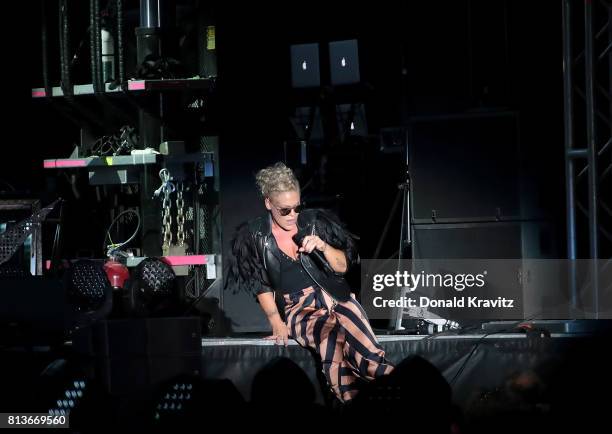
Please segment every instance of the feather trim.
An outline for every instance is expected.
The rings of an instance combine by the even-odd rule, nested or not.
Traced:
[[[231,242],[231,254],[225,278],[225,288],[232,287],[234,293],[245,291],[254,295],[272,291],[269,284],[266,271],[259,256],[254,237],[250,230],[248,223],[243,223],[237,227],[236,232]]]

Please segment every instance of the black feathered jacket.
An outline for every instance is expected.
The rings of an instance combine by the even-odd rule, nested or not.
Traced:
[[[281,294],[280,281],[280,250],[272,233],[271,224],[271,216],[267,214],[240,225],[237,229],[236,235],[232,241],[232,251],[233,255],[226,280],[226,285],[230,282],[239,289],[246,289],[255,295],[267,292],[275,292],[275,297],[277,304],[282,309],[284,302]],[[353,237],[345,228],[335,215],[328,211],[319,209],[309,209],[301,212],[298,217],[297,225],[299,230],[307,229],[309,234],[313,233],[333,247],[341,250],[345,253],[348,268],[359,260]],[[332,292],[325,282],[330,282],[330,275],[310,255],[301,254],[300,261],[305,270],[316,282],[334,298],[340,301],[345,301],[351,296],[346,284],[346,290],[335,285]],[[332,279],[341,279],[341,273],[335,273]]]

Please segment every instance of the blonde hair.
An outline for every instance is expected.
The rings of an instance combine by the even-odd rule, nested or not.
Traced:
[[[299,183],[292,170],[280,161],[272,165],[258,171],[256,175],[256,182],[261,194],[265,198],[270,197],[274,194],[290,191],[300,191]]]

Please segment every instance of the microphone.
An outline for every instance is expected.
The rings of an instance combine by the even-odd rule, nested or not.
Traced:
[[[331,273],[334,273],[334,271],[326,259],[321,251],[315,249],[309,254],[315,257],[326,270]],[[303,240],[307,235],[312,235],[308,233],[308,229],[302,229],[292,237],[293,241],[301,248]]]
[[[351,288],[342,276],[336,274],[332,267],[325,258],[323,253],[315,249],[310,254],[315,261],[320,263],[325,271],[323,275],[317,284],[321,285],[331,296],[337,300],[342,302],[350,300],[350,296]],[[312,235],[306,230],[301,230],[292,237],[294,242],[299,246],[301,246],[304,238],[308,235]]]

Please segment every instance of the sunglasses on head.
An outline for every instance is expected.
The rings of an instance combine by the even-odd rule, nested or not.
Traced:
[[[279,208],[275,206],[274,206],[277,210],[281,216],[286,216],[290,214],[292,210],[294,210],[296,214],[300,213],[301,211],[304,207],[301,203],[296,206],[291,208]]]

